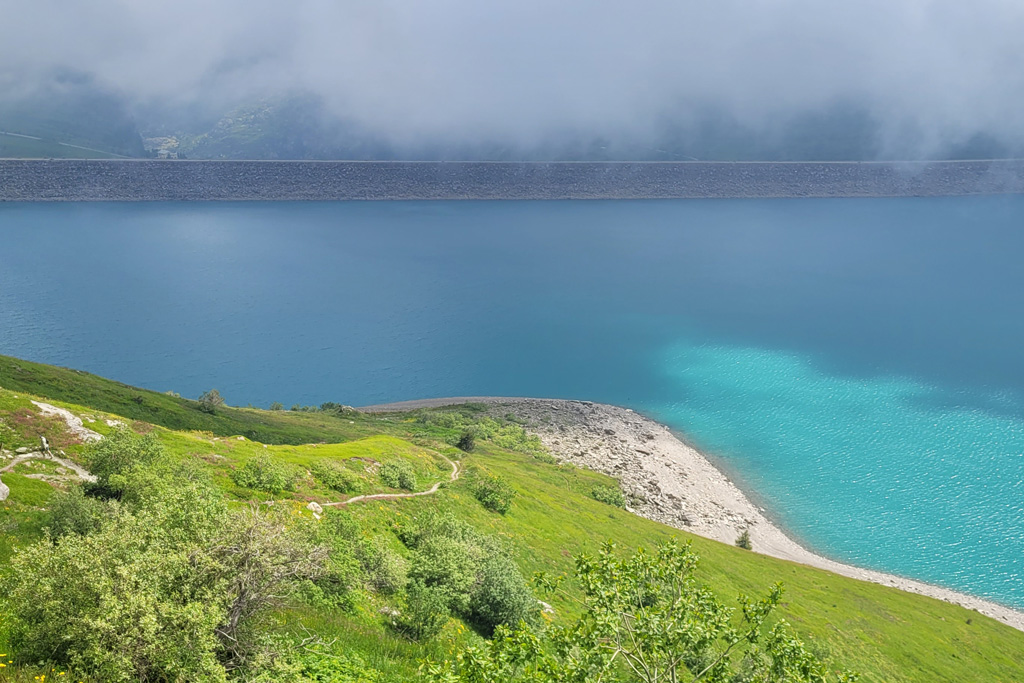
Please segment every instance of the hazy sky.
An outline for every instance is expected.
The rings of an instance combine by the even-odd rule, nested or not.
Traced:
[[[287,89],[307,89],[323,95],[335,111],[396,141],[489,139],[511,142],[535,141],[567,134],[621,135],[641,138],[669,122],[685,122],[696,110],[723,110],[753,126],[767,126],[798,112],[818,110],[842,100],[857,103],[884,122],[886,134],[896,139],[912,127],[932,142],[961,139],[982,130],[1015,142],[1024,139],[1024,3],[1019,0],[647,0],[614,3],[601,0],[109,0],[0,0],[0,65],[22,74],[64,65],[86,70],[138,100],[231,98]]]

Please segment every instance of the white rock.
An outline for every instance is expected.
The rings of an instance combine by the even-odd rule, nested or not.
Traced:
[[[316,515],[322,514],[323,508],[319,504],[314,501],[311,501],[307,504],[306,508],[311,511]]]

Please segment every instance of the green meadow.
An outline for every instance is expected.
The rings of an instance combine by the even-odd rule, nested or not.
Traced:
[[[604,475],[555,462],[512,423],[489,424],[472,405],[375,416],[334,406],[326,410],[266,410],[221,406],[209,412],[195,401],[136,388],[84,373],[0,356],[0,439],[7,450],[36,445],[41,434],[72,460],[82,460],[86,448],[58,418],[41,416],[32,399],[69,409],[94,431],[108,435],[122,423],[135,432],[152,434],[171,459],[206,473],[230,507],[270,502],[313,524],[315,503],[323,507],[321,524],[332,515],[351,515],[364,537],[380,539],[399,557],[410,553],[400,540],[402,530],[437,513],[454,517],[501,544],[523,574],[572,575],[577,554],[594,553],[609,540],[625,552],[674,539],[690,544],[700,558],[698,575],[723,601],[734,605],[737,594],[762,595],[777,581],[784,585],[783,601],[772,619],[785,618],[813,652],[836,668],[850,668],[872,683],[956,681],[1024,681],[1024,634],[984,616],[947,603],[780,560],[687,534],[593,499],[594,487],[617,485]],[[482,638],[469,623],[454,616],[433,639],[416,642],[392,627],[401,596],[359,587],[343,608],[297,600],[274,611],[274,631],[299,640],[312,634],[323,641],[338,643],[372,670],[386,673],[384,680],[416,680],[423,659],[437,660]],[[51,501],[62,485],[38,477],[56,471],[51,463],[22,466],[0,475],[11,491],[0,512],[0,559],[6,566],[19,549],[44,540]],[[475,494],[478,485],[491,477],[506,481],[516,493],[505,515],[486,510]],[[30,681],[52,669],[20,659],[17,651],[2,649],[11,659],[0,671],[0,681]],[[570,585],[566,592],[547,598],[554,611],[543,616],[548,623],[564,623],[580,614],[579,596]],[[260,466],[283,473],[285,485],[273,494],[247,487],[240,473]],[[331,506],[356,495],[403,494],[425,490],[440,482],[435,495],[358,502],[348,506]],[[385,464],[412,473],[413,486],[389,486],[380,475]],[[454,445],[461,431],[482,424],[475,448],[466,453]],[[458,461],[462,476],[450,482],[451,461]],[[0,596],[0,618],[7,605]]]

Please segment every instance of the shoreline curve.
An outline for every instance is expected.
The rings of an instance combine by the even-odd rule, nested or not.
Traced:
[[[996,602],[918,580],[838,562],[811,551],[796,542],[700,451],[683,441],[670,428],[628,408],[579,400],[508,397],[452,397],[417,400],[361,407],[359,411],[371,413],[404,412],[420,409],[472,403],[484,404],[496,417],[511,413],[524,420],[526,428],[540,437],[545,446],[559,459],[619,478],[624,489],[639,501],[628,511],[687,532],[731,545],[744,529],[749,532],[754,552],[818,568],[844,576],[938,599],[975,611],[1024,632],[1024,612]]]

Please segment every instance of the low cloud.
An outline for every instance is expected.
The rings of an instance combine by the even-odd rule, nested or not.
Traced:
[[[1024,142],[1024,47],[1024,4],[1014,0],[873,0],[839,3],[805,0],[647,0],[631,3],[590,0],[438,0],[429,3],[406,0],[175,0],[92,0],[86,4],[57,0],[0,0],[0,68],[23,77],[69,67],[83,71],[142,105],[181,106],[201,102],[215,108],[277,93],[312,92],[337,116],[395,144],[497,144],[531,146],[561,139],[604,138],[632,143],[655,142],[669,130],[684,130],[710,116],[725,118],[754,131],[770,131],[803,116],[839,106],[855,108],[877,122],[879,145],[929,150],[984,134],[1012,146]]]

